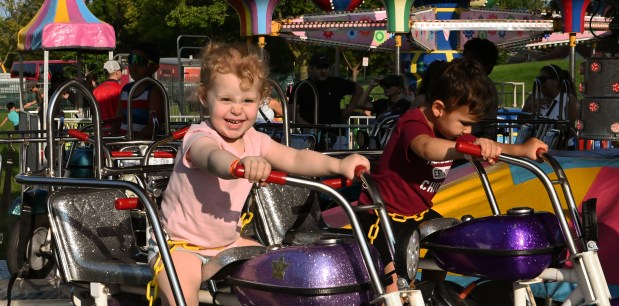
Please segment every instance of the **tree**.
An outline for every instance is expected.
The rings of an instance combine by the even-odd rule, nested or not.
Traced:
[[[0,33],[4,33],[0,37],[0,63],[5,64],[9,58],[9,55],[15,53],[17,46],[18,31],[28,24],[41,6],[44,0],[0,0]]]

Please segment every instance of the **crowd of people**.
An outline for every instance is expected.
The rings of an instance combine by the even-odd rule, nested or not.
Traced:
[[[159,50],[155,44],[143,42],[134,45],[128,57],[128,71],[132,81],[124,85],[120,84],[123,75],[121,63],[115,60],[108,60],[101,67],[107,78],[102,84],[97,84],[97,74],[93,71],[85,75],[81,82],[85,88],[92,93],[99,107],[100,115],[106,135],[125,135],[128,129],[127,110],[128,93],[133,93],[131,110],[133,139],[153,139],[154,135],[162,131],[163,125],[167,119],[164,113],[164,92],[155,87],[152,82],[143,82],[137,88],[133,88],[134,84],[147,77],[152,77],[159,67]],[[16,112],[36,108],[40,127],[44,127],[44,99],[46,94],[41,88],[40,84],[36,83],[29,87],[29,91],[34,95],[34,99],[24,104],[23,109],[17,109],[14,102],[10,102],[6,105],[12,123],[17,127],[19,126],[19,116]],[[66,89],[59,95],[60,105],[55,112],[55,116],[59,115],[63,109],[76,109],[79,117],[87,116],[88,107],[83,93]],[[52,76],[49,96],[50,98],[65,80],[59,72]]]

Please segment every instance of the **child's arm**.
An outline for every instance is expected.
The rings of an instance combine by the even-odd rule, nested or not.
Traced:
[[[30,102],[29,102],[24,105],[23,108],[25,109],[31,106],[32,105],[37,103],[37,101],[35,100]]]
[[[213,140],[205,137],[197,140],[192,144],[188,154],[188,158],[193,165],[218,177],[225,179],[235,179],[230,173],[232,167],[238,163],[244,165],[245,169],[244,177],[253,182],[261,182],[265,181],[271,171],[271,166],[264,158],[257,156],[249,156],[244,158],[237,162],[238,158],[233,154],[225,150],[221,149],[219,145]]]
[[[538,157],[537,156],[538,149],[544,152],[548,152],[548,145],[536,138],[531,138],[522,144],[499,144],[502,148],[503,152],[510,155],[521,157],[526,157],[535,161]]]
[[[373,79],[367,86],[360,98],[359,106],[358,107],[364,110],[373,110],[373,104],[369,102],[368,101],[370,94],[375,87],[379,84],[377,80]]]
[[[445,161],[464,158],[463,154],[455,150],[455,141],[432,137],[426,134],[422,134],[414,138],[409,144],[409,149],[421,158],[430,161]]]
[[[267,159],[275,169],[294,174],[317,177],[319,176],[338,175],[342,175],[350,179],[354,179],[354,169],[360,165],[369,170],[370,164],[366,157],[356,154],[350,155],[343,159],[339,159],[328,156],[312,150],[298,150],[288,147],[276,142],[273,142],[266,156]]]
[[[473,143],[480,146],[482,151],[482,159],[487,161],[492,164],[498,159],[498,155],[502,153],[520,157],[526,157],[533,160],[537,159],[536,151],[540,150],[547,151],[548,147],[545,143],[538,139],[532,138],[523,144],[514,145],[498,143],[492,140],[483,138],[479,138]],[[457,159],[464,159],[464,154],[460,153],[455,150],[455,141],[452,141],[439,138],[434,138],[428,135],[419,135],[410,142],[409,149],[422,158],[431,161],[441,161]]]

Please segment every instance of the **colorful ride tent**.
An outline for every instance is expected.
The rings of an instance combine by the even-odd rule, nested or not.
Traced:
[[[112,26],[100,20],[89,11],[83,0],[45,0],[42,6],[31,21],[18,32],[18,50],[24,52],[44,50],[44,75],[48,75],[49,51],[55,50],[78,51],[108,51],[111,60],[113,51],[116,45],[115,32]],[[44,92],[48,93],[49,81],[45,76],[44,81]],[[47,111],[48,96],[47,93],[44,97],[44,111]],[[20,52],[20,62],[24,58]],[[19,100],[22,106],[24,101]]]

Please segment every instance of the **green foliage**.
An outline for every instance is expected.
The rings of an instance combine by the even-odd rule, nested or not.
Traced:
[[[10,56],[16,52],[17,44],[18,31],[22,28],[27,25],[40,7],[44,0],[12,0],[10,1],[0,1],[0,33],[3,33],[0,36],[0,63],[4,64],[8,70],[10,66],[6,63]]]
[[[541,0],[498,0],[497,5],[502,9],[520,9],[533,11],[545,9],[549,6],[549,2],[553,1]]]

